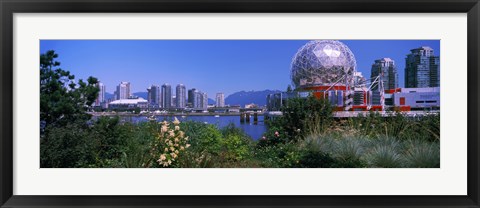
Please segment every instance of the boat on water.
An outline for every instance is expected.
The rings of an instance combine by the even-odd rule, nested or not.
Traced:
[[[219,115],[215,115],[216,116],[213,116],[217,118],[221,116]]]
[[[158,119],[153,115],[147,117],[146,116],[147,120],[151,121],[155,121]]]

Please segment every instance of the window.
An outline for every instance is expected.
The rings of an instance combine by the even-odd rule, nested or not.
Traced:
[[[400,105],[405,105],[405,97],[400,97]]]

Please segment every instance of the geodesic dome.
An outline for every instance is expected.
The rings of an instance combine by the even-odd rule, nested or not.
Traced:
[[[348,47],[341,42],[333,40],[315,40],[309,42],[300,48],[293,58],[291,66],[291,78],[293,85],[297,88],[303,86],[328,85],[337,83],[344,84],[348,86],[353,86],[353,75],[356,69],[356,61],[354,55]]]

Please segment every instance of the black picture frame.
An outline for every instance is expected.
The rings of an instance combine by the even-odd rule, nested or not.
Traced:
[[[480,6],[478,0],[414,0],[410,1],[392,0],[339,0],[335,1],[327,0],[252,0],[248,1],[232,0],[227,1],[213,0],[143,0],[139,1],[131,0],[36,0],[0,0],[1,22],[1,43],[0,59],[1,67],[0,113],[1,117],[0,136],[0,207],[188,207],[344,207],[480,207],[479,176],[479,157],[479,106],[480,81],[479,64],[480,57],[479,32]],[[119,13],[154,13],[158,12],[171,13],[209,12],[216,13],[257,13],[261,12],[270,13],[391,13],[468,13],[468,23],[468,167],[468,194],[464,196],[310,196],[35,196],[13,195],[13,123],[14,119],[13,114],[14,105],[13,100],[13,19],[14,13]]]

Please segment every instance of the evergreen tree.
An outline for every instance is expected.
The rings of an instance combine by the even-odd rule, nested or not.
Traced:
[[[85,83],[81,78],[76,84],[75,80],[75,76],[69,72],[60,68],[60,62],[55,60],[59,56],[52,50],[45,53],[40,55],[40,118],[42,126],[42,133],[45,128],[52,126],[64,126],[69,123],[79,121],[87,121],[91,117],[86,112],[89,106],[93,104],[98,95],[99,90],[96,85],[98,81],[95,77],[89,77]]]

